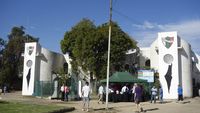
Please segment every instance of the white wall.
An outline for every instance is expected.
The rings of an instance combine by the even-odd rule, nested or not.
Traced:
[[[183,91],[183,96],[186,97],[191,97],[193,96],[192,83],[192,77],[191,66],[192,68],[191,59],[191,46],[185,41],[181,39],[180,40],[180,47],[181,47],[178,52],[179,52],[179,75],[180,81],[179,79],[179,84],[182,85]]]
[[[158,71],[159,67],[159,59],[158,61],[159,57],[158,55],[159,55],[158,41],[158,39],[157,39],[151,44],[150,49],[150,56],[151,64],[151,68],[153,68],[153,69]]]
[[[70,71],[71,71],[70,59],[67,56],[65,59],[64,55],[50,51],[46,49],[41,47],[40,45],[35,42],[31,43],[26,43],[25,46],[24,61],[23,78],[22,95],[33,95],[34,93],[35,80],[36,81],[53,81],[52,72],[53,71],[55,71],[63,67],[63,65],[66,61],[67,59],[68,64],[68,68],[70,68],[69,72]],[[30,82],[28,87],[27,78],[28,73],[30,73]],[[32,65],[31,66],[27,66],[27,61],[31,61],[30,60],[32,61]],[[32,54],[29,55],[30,51],[32,51]],[[28,71],[31,70],[30,72]]]
[[[31,95],[34,93],[34,89],[35,75],[36,70],[37,72],[36,67],[36,59],[37,45],[38,47],[37,43],[27,43],[25,44],[24,57],[24,61],[23,76],[23,82],[22,91],[22,95]]]
[[[140,59],[139,64],[141,66],[145,66],[145,62],[149,59],[150,59],[150,48],[140,48],[140,56],[139,61]]]
[[[66,62],[64,56],[61,54],[50,51],[44,48],[41,48],[41,52],[39,56],[40,63],[39,67],[40,65],[40,79],[38,80],[43,81],[52,81],[52,71],[54,71],[58,70],[64,66],[62,65]]]
[[[158,39],[159,57],[159,77],[161,84],[163,88],[163,94],[164,92],[163,98],[166,99],[177,99],[177,89],[179,82],[179,73],[178,68],[179,70],[178,61],[178,49],[177,36],[177,32],[161,32],[163,33],[158,33]],[[173,42],[169,48],[167,48],[164,44],[164,38],[166,38],[167,37],[173,37]],[[170,88],[168,88],[167,82],[165,78],[165,77],[167,73],[172,76]],[[169,57],[171,55],[173,57],[173,61],[168,63],[167,64],[164,60],[164,56],[166,56],[168,54]],[[171,69],[170,71],[170,67],[171,65]],[[167,45],[169,45],[168,43]],[[167,61],[169,61],[168,59]]]
[[[164,99],[177,99],[177,87],[179,83],[183,88],[183,96],[186,97],[192,97],[193,95],[193,88],[192,77],[195,78],[195,83],[200,83],[200,56],[192,52],[190,44],[180,38],[177,34],[177,32],[160,32],[162,33],[158,33],[158,37],[151,45],[149,49],[150,50],[150,54],[151,68],[153,68],[159,72],[159,78],[164,91]],[[168,70],[169,65],[171,65],[172,63],[172,68],[171,73],[172,77],[171,86],[169,91],[168,93],[168,88],[165,76]],[[145,58],[147,58],[148,54],[148,48],[146,49],[141,49],[140,60],[141,64],[139,66],[144,65]],[[167,36],[171,37],[175,37],[174,38],[173,42],[169,48],[165,47],[164,45],[165,43],[163,38],[167,37]],[[173,61],[171,64],[167,64],[163,59],[166,54],[171,54],[173,57]],[[145,56],[143,58],[142,54],[143,55]]]

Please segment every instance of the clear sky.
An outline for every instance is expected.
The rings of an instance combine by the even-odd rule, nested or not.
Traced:
[[[61,52],[60,47],[60,42],[63,38],[66,31],[68,31],[83,18],[87,18],[93,21],[97,25],[99,25],[108,22],[109,16],[109,0],[0,0],[0,37],[7,40],[7,36],[10,32],[12,27],[17,26],[24,26],[26,33],[31,35],[40,39],[40,44],[44,47],[52,51]],[[121,26],[122,30],[126,32],[138,42],[138,46],[143,47],[147,47],[155,40],[157,36],[157,32],[170,31],[178,31],[178,33],[182,38],[190,43],[194,51],[200,55],[200,0],[113,0],[113,20],[117,22]]]

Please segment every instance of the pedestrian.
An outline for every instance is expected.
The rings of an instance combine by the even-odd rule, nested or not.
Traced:
[[[89,109],[89,101],[90,89],[89,84],[90,83],[86,82],[82,89],[82,93],[83,105],[82,111],[85,111],[85,109],[88,113]]]
[[[64,89],[65,85],[63,84],[60,89],[61,95],[61,100],[64,101]]]
[[[163,90],[161,86],[159,86],[159,98],[161,105],[163,102]]]
[[[98,105],[101,101],[102,103],[103,104],[104,104],[103,99],[103,97],[104,89],[102,85],[101,84],[98,90],[98,95],[99,99],[98,100]]]
[[[151,104],[154,99],[154,103],[156,103],[157,90],[157,89],[154,85],[151,90]]]
[[[178,101],[181,101],[179,100],[183,101],[183,90],[181,86],[179,84],[178,86]]]
[[[67,101],[68,101],[69,88],[67,85],[64,87],[64,94],[65,92],[64,96],[65,96],[64,100]]]
[[[131,101],[134,102],[134,97],[135,91],[136,83],[135,83],[132,88],[131,91]]]
[[[122,99],[124,102],[128,102],[129,101],[129,97],[128,93],[129,91],[128,84],[127,84],[123,86],[121,90],[122,95]]]
[[[135,86],[135,95],[134,93],[135,97],[134,99],[136,104],[136,109],[137,111],[135,112],[143,112],[143,108],[142,108],[140,103],[142,99],[142,90],[140,86],[136,84],[135,83],[136,88]]]
[[[7,90],[7,86],[5,84],[3,89],[4,93],[4,96],[6,94]]]
[[[122,95],[123,94],[127,93],[129,89],[128,89],[127,85],[124,85],[121,90]]]

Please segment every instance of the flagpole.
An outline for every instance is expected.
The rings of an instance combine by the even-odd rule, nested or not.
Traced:
[[[108,52],[107,67],[107,78],[106,93],[106,109],[108,109],[108,99],[109,85],[109,75],[110,71],[109,73],[110,61],[110,48],[111,34],[111,29],[112,15],[112,0],[110,0],[110,8],[109,23],[109,31],[108,46]]]

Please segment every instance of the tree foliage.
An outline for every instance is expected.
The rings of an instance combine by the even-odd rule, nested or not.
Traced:
[[[70,74],[66,73],[66,71],[62,68],[60,68],[54,71],[54,72],[57,76],[58,77],[58,81],[60,85],[65,84],[66,86],[66,81],[70,78]]]
[[[88,19],[83,19],[70,30],[65,33],[64,38],[61,42],[61,49],[63,53],[69,53],[69,54],[72,59],[72,64],[73,70],[77,70],[78,65],[79,66],[87,72],[89,71],[95,75],[98,79],[103,78],[106,76],[107,59],[108,43],[108,23],[106,23],[96,27],[93,23],[93,22]],[[123,31],[121,29],[118,25],[117,23],[112,22],[112,26],[111,45],[111,56],[110,60],[111,66],[110,64],[111,73],[115,71],[120,71],[124,70],[124,63],[125,57],[127,50],[132,49],[137,47],[136,45],[136,41],[135,41],[127,34]]]
[[[0,69],[1,69],[3,61],[3,52],[5,48],[6,42],[6,41],[1,38],[0,39]]]
[[[31,42],[40,40],[37,38],[35,38],[27,34],[25,34],[24,29],[26,29],[23,26],[19,27],[13,27],[10,34],[8,36],[8,43],[6,44],[4,49],[2,53],[2,65],[0,68],[0,84],[6,84],[11,86],[18,83],[16,82],[20,80],[20,78],[18,75],[22,72],[23,64],[23,59],[21,56],[24,51],[24,48],[25,42]]]
[[[6,44],[6,41],[1,38],[0,39],[0,55],[2,55],[4,49]]]

